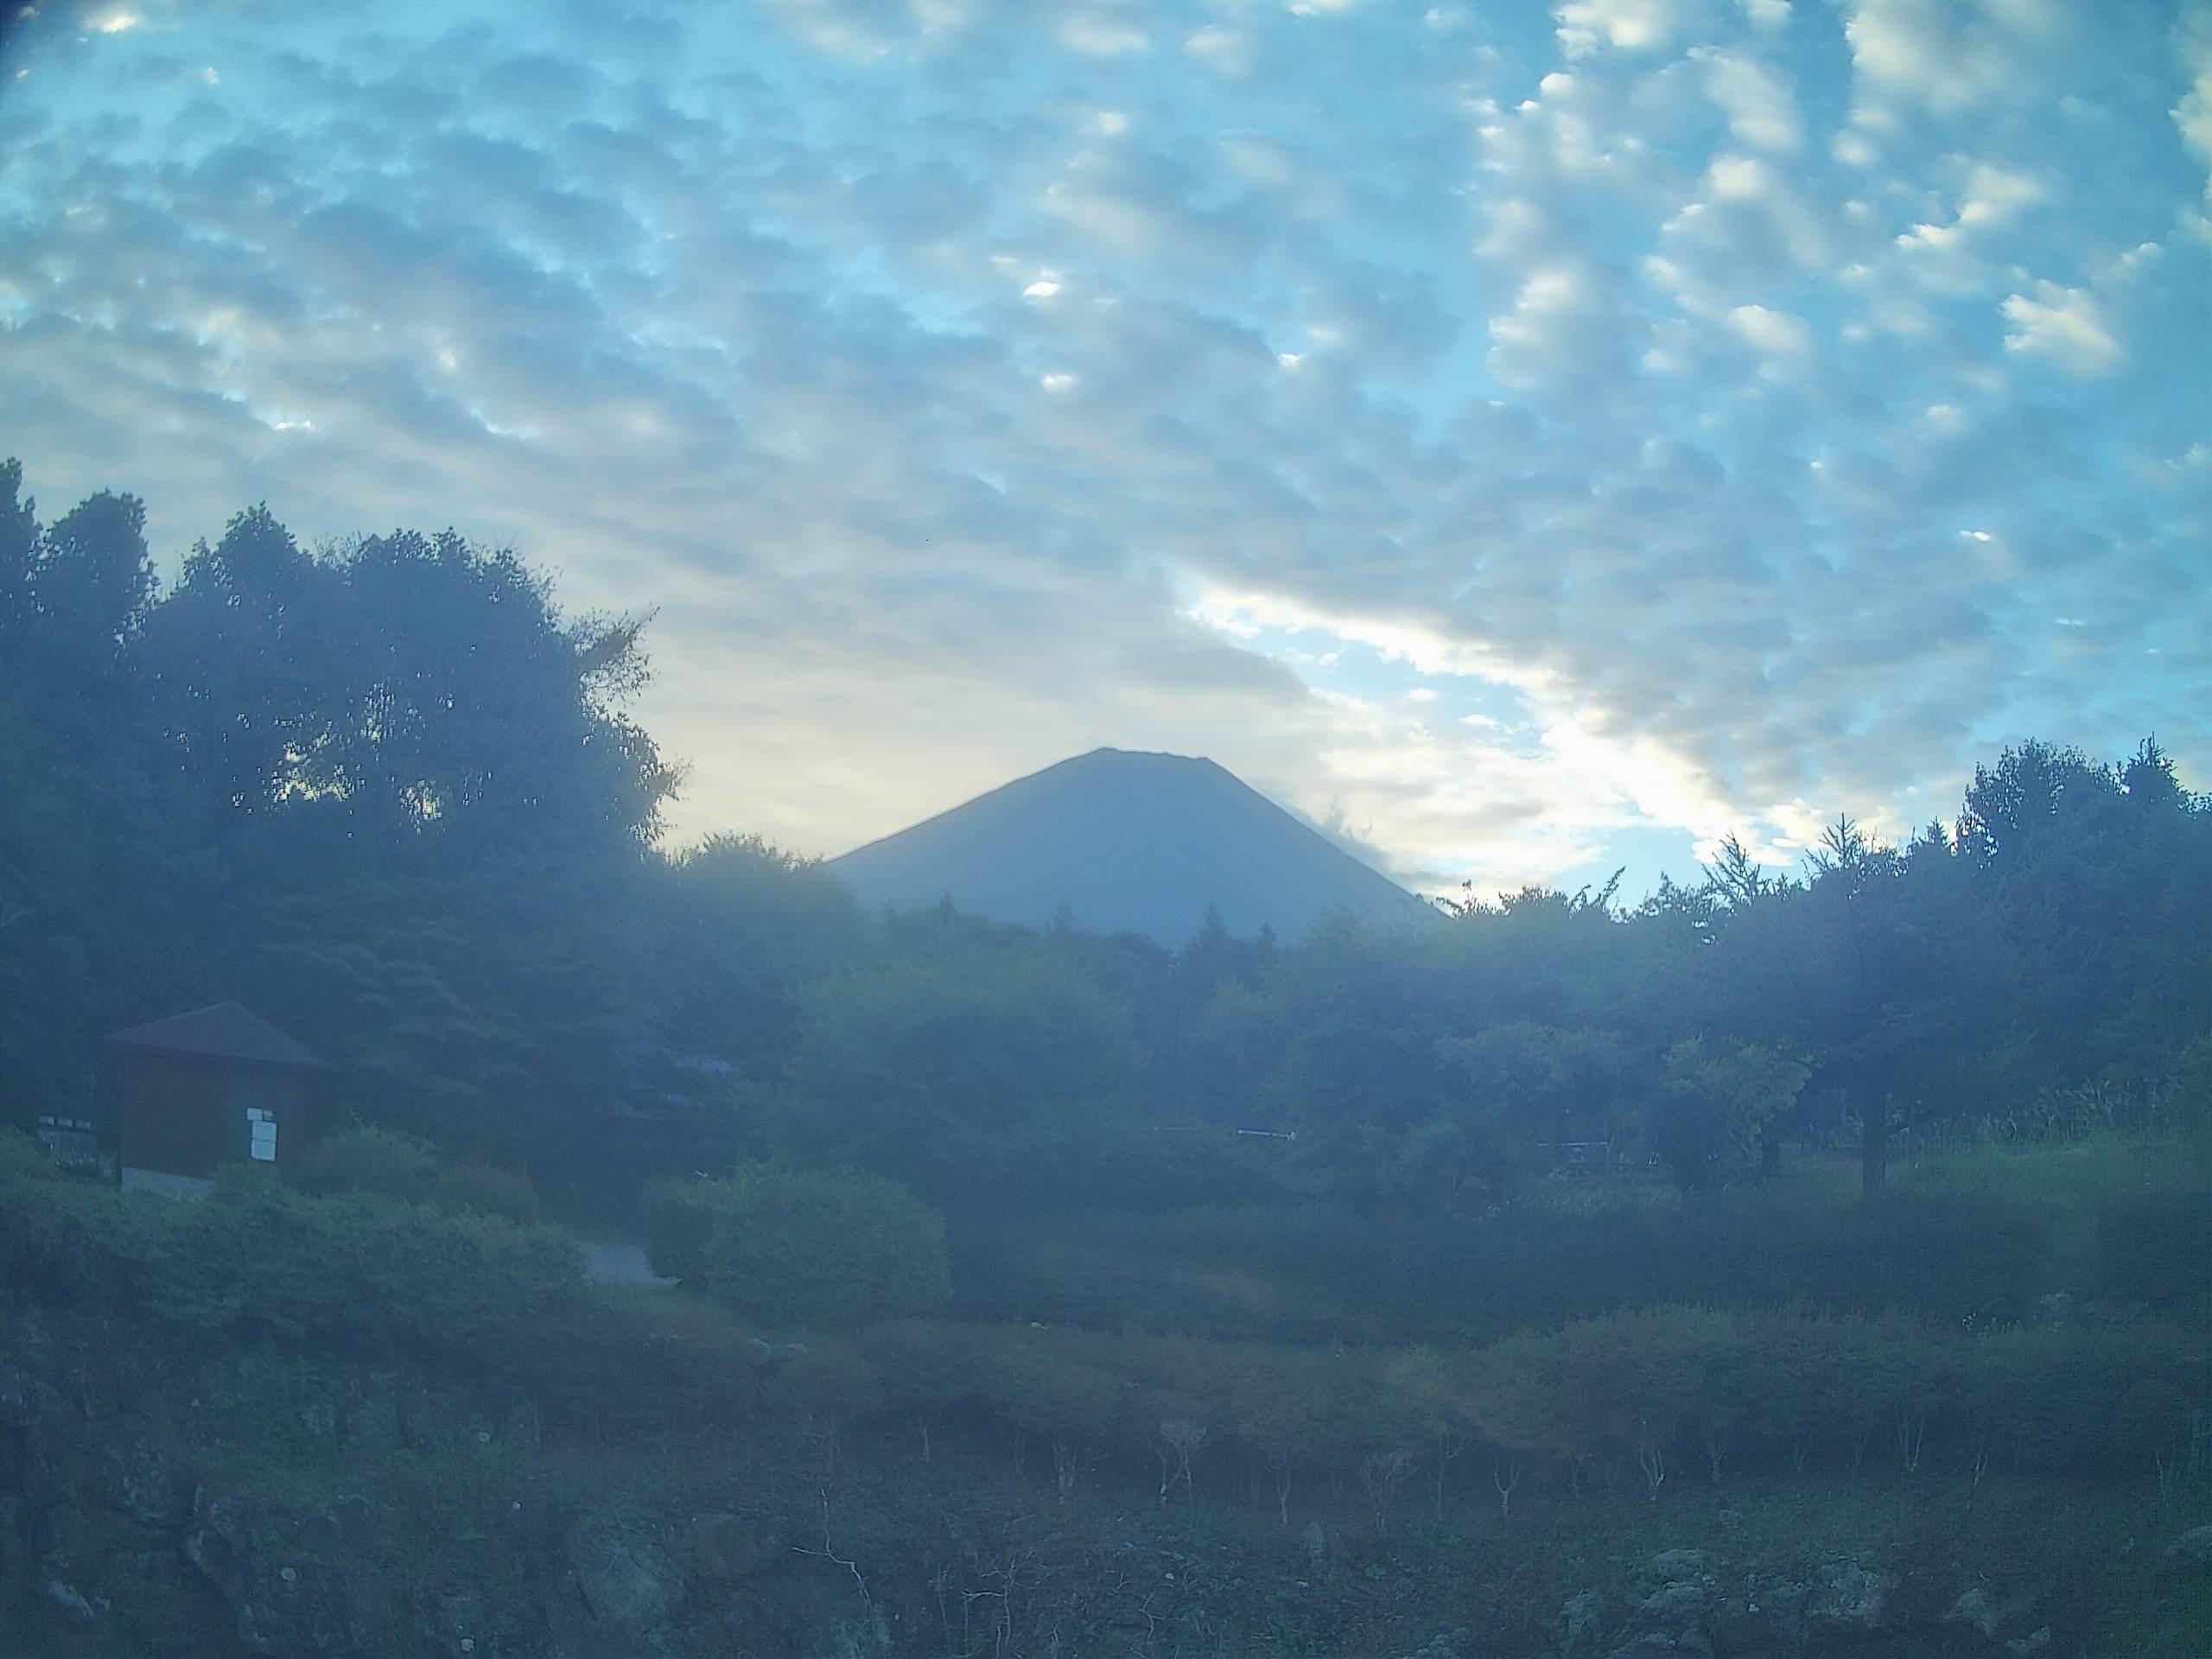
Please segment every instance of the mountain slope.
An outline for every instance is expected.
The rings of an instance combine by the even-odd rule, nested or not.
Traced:
[[[1287,942],[1327,912],[1345,909],[1373,923],[1416,925],[1433,915],[1423,903],[1352,857],[1209,760],[1101,748],[1020,779],[956,808],[829,861],[866,906],[916,909],[950,897],[960,909],[994,919],[1042,926],[1065,901],[1079,925],[1104,932],[1138,931],[1173,948],[1194,935],[1209,904],[1217,906],[1230,932],[1246,937],[1269,925]]]

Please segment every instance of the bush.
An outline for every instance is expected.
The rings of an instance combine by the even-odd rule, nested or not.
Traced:
[[[582,1259],[573,1244],[554,1230],[479,1215],[442,1215],[366,1192],[308,1197],[251,1166],[226,1168],[207,1202],[188,1204],[71,1182],[12,1192],[0,1206],[0,1281],[48,1304],[146,1316],[200,1328],[266,1335],[379,1354],[398,1351],[495,1367],[505,1344],[563,1307],[582,1286]]]
[[[527,1173],[473,1163],[448,1163],[442,1160],[434,1144],[416,1136],[364,1125],[343,1130],[310,1148],[292,1179],[301,1191],[317,1196],[360,1192],[435,1207],[449,1213],[474,1212],[527,1224],[540,1220],[543,1212]]]
[[[663,1245],[655,1267],[696,1265],[698,1285],[726,1305],[778,1324],[832,1326],[932,1310],[946,1298],[947,1277],[943,1217],[899,1185],[877,1177],[753,1167],[725,1182],[698,1183],[657,1202]],[[709,1224],[702,1246],[696,1243],[702,1213]]]
[[[365,1192],[306,1198],[244,1166],[224,1172],[207,1203],[182,1206],[168,1241],[168,1268],[178,1306],[198,1310],[201,1323],[238,1324],[277,1335],[369,1347],[397,1347],[438,1354],[494,1355],[515,1332],[556,1310],[582,1284],[582,1259],[573,1243],[552,1230],[474,1214],[442,1215]]]
[[[1305,1340],[1475,1341],[1630,1308],[1681,1302],[1745,1309],[1794,1307],[1834,1313],[1915,1313],[1942,1322],[1991,1325],[2024,1317],[2044,1285],[2050,1229],[2032,1208],[1999,1198],[1961,1192],[1894,1193],[1874,1204],[1732,1188],[1685,1201],[1672,1195],[1625,1198],[1592,1210],[1535,1201],[1475,1214],[1358,1217],[1328,1206],[1196,1209],[1155,1216],[1090,1211],[1013,1238],[983,1239],[963,1255],[962,1300],[976,1312],[1090,1325]]]
[[[873,1368],[863,1357],[847,1349],[817,1343],[788,1356],[767,1372],[763,1383],[764,1404],[769,1412],[817,1430],[834,1433],[853,1427],[883,1407],[886,1397]]]
[[[1795,1307],[1837,1314],[1910,1312],[1945,1323],[1996,1323],[2021,1317],[2040,1289],[2050,1233],[2042,1219],[2023,1205],[1969,1194],[1891,1194],[1872,1204],[1745,1190],[1704,1195],[1696,1201],[1630,1202],[1588,1213],[1531,1205],[1430,1227],[1401,1223],[1391,1229],[1393,1291],[1414,1293],[1408,1314],[1431,1306],[1472,1339],[1628,1308],[1679,1302],[1743,1309]]]
[[[2100,1295],[2120,1300],[2166,1303],[2212,1294],[2212,1196],[2189,1188],[2137,1192],[2108,1202],[2098,1217],[2096,1287]]]
[[[703,1283],[707,1271],[707,1251],[723,1198],[721,1184],[694,1181],[664,1181],[647,1186],[642,1196],[647,1261],[656,1273],[696,1287]]]
[[[733,1427],[756,1409],[757,1356],[748,1332],[725,1309],[687,1292],[593,1285],[555,1315],[518,1333],[500,1356],[499,1376],[529,1393],[550,1414],[599,1430],[620,1425],[695,1428],[702,1424]]]
[[[2181,1332],[2151,1326],[2127,1336],[2073,1331],[2012,1331],[1978,1336],[1894,1315],[1869,1319],[1664,1306],[1603,1316],[1477,1348],[1325,1351],[1301,1345],[1121,1336],[1019,1325],[910,1321],[873,1328],[860,1339],[890,1404],[927,1419],[957,1403],[982,1409],[1001,1424],[1065,1441],[1113,1445],[1133,1460],[1153,1457],[1160,1422],[1169,1416],[1207,1427],[1214,1444],[1234,1443],[1270,1472],[1281,1503],[1325,1471],[1356,1472],[1363,1459],[1411,1453],[1436,1478],[1471,1439],[1484,1448],[1478,1460],[1611,1472],[1637,1487],[1693,1478],[1701,1484],[1742,1467],[1802,1468],[1808,1457],[1827,1469],[1968,1473],[1992,1458],[2006,1466],[2107,1473],[2127,1436],[2168,1445],[2207,1385],[2205,1362]]]
[[[536,1223],[543,1219],[543,1209],[534,1185],[527,1172],[471,1162],[443,1165],[438,1169],[432,1198],[438,1207],[449,1213],[471,1213],[499,1217],[517,1223]]]
[[[412,1203],[427,1204],[434,1199],[440,1172],[435,1148],[427,1141],[398,1132],[369,1127],[354,1127],[341,1131],[313,1146],[302,1160],[292,1179],[301,1191],[318,1196],[352,1192],[366,1192]]]
[[[19,1184],[42,1185],[65,1179],[65,1175],[39,1141],[28,1134],[0,1128],[0,1193]]]

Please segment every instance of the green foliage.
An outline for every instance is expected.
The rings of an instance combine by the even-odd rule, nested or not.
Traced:
[[[760,1409],[752,1334],[722,1306],[690,1293],[592,1285],[563,1311],[516,1334],[485,1376],[537,1404],[545,1415],[597,1436],[611,1427],[661,1432],[706,1424],[736,1429]]]
[[[0,1127],[0,1192],[6,1192],[22,1185],[50,1185],[67,1179],[63,1172],[55,1165],[42,1145],[29,1135]]]
[[[886,1399],[874,1369],[863,1356],[848,1348],[816,1342],[781,1360],[766,1376],[763,1401],[769,1412],[815,1429],[834,1433],[857,1425],[880,1409]]]
[[[957,944],[945,952],[918,953],[808,985],[799,995],[800,1036],[791,1069],[794,1091],[776,1132],[791,1151],[818,1162],[851,1161],[899,1178],[929,1195],[997,1204],[1063,1190],[1081,1174],[1074,1150],[1092,1113],[1122,1104],[1135,1068],[1129,1010],[1062,953],[1028,949],[992,950]]]
[[[1897,1192],[1876,1205],[1752,1185],[1679,1199],[1663,1193],[1592,1205],[1537,1199],[1477,1213],[1358,1215],[1329,1205],[1201,1208],[1157,1215],[1089,1211],[1054,1226],[989,1236],[961,1255],[957,1298],[975,1312],[1117,1328],[1224,1332],[1324,1342],[1347,1336],[1376,1341],[1479,1340],[1625,1307],[1673,1301],[1750,1309],[1791,1306],[1835,1313],[1908,1311],[1943,1322],[1992,1323],[2021,1317],[2044,1288],[2051,1230],[2041,1213],[2020,1203],[1974,1193]]]
[[[344,1192],[364,1192],[419,1204],[430,1202],[438,1185],[439,1164],[435,1147],[418,1137],[375,1128],[358,1127],[328,1136],[302,1158],[291,1178],[302,1192],[319,1196]]]
[[[719,1185],[691,1180],[653,1182],[645,1188],[641,1203],[648,1262],[656,1274],[696,1286],[704,1283],[708,1272],[708,1250],[728,1197]]]
[[[1545,1150],[1571,1142],[1610,1142],[1629,1125],[1636,1102],[1648,1086],[1640,1058],[1619,1033],[1600,1029],[1554,1027],[1525,1020],[1488,1026],[1471,1036],[1438,1039],[1438,1063],[1458,1075],[1464,1090],[1408,1135],[1401,1164],[1421,1186],[1457,1197],[1473,1181],[1477,1191],[1505,1194],[1540,1172]]]
[[[849,1325],[931,1309],[944,1300],[947,1286],[943,1218],[899,1185],[877,1177],[749,1166],[726,1181],[700,1184],[679,1198],[664,1188],[655,1206],[661,1218],[657,1268],[696,1268],[686,1279],[725,1304],[779,1325],[814,1327]]]
[[[430,1205],[448,1213],[474,1212],[525,1223],[540,1220],[543,1211],[527,1173],[468,1162],[454,1163],[440,1159],[435,1147],[420,1137],[371,1127],[355,1127],[327,1137],[302,1159],[291,1179],[302,1191],[316,1195],[355,1192],[377,1194],[410,1203]]]
[[[2212,1200],[2203,1190],[2174,1188],[2134,1192],[2108,1201],[2097,1218],[2097,1288],[2101,1294],[2126,1300],[2171,1303],[2187,1300],[2212,1301]]]
[[[495,1363],[507,1344],[565,1310],[581,1287],[582,1262],[573,1244],[554,1231],[476,1214],[446,1214],[363,1191],[317,1198],[296,1192],[258,1168],[228,1169],[206,1203],[183,1204],[74,1182],[0,1185],[0,1279],[28,1299],[60,1306],[111,1309],[207,1331],[268,1336],[369,1351],[401,1352]]]
[[[465,1161],[440,1165],[432,1200],[442,1210],[499,1217],[516,1223],[535,1223],[543,1219],[543,1210],[528,1171]]]
[[[1758,1164],[1763,1148],[1773,1145],[1774,1127],[1794,1109],[1810,1071],[1804,1063],[1759,1044],[1716,1046],[1701,1039],[1675,1044],[1669,1052],[1662,1098],[1653,1109],[1651,1136],[1654,1151],[1684,1186],[1702,1186],[1726,1175],[1747,1172]]]
[[[1979,1336],[1906,1319],[1826,1319],[1789,1312],[1738,1313],[1675,1306],[1628,1310],[1474,1348],[1327,1351],[1303,1345],[1123,1337],[1025,1326],[909,1322],[874,1329],[861,1339],[888,1405],[934,1415],[961,1403],[1030,1431],[1116,1447],[1133,1459],[1149,1455],[1164,1415],[1205,1427],[1213,1446],[1244,1449],[1267,1465],[1283,1507],[1315,1479],[1400,1453],[1448,1464],[1471,1443],[1501,1466],[1517,1460],[1567,1472],[1611,1471],[1654,1486],[1688,1477],[1708,1482],[1738,1466],[1799,1469],[1812,1457],[1831,1469],[1916,1471],[1929,1457],[1961,1473],[1998,1456],[2006,1465],[2083,1471],[2108,1464],[2120,1439],[2185,1435],[2190,1389],[2201,1399],[2212,1375],[2181,1332],[2151,1329],[2121,1338],[2072,1331],[2008,1331]]]

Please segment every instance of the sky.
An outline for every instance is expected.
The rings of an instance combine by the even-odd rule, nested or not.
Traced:
[[[1173,4],[951,0],[374,4],[135,0],[16,9],[0,47],[0,437],[50,518],[102,486],[142,494],[161,569],[260,500],[307,540],[450,524],[549,568],[571,609],[655,612],[643,723],[689,766],[672,840],[731,829],[834,855],[1069,755],[1102,746],[1207,755],[1425,891],[1689,877],[1725,835],[1786,866],[1842,810],[1892,837],[1954,812],[1974,764],[2031,734],[2117,758],[2153,732],[2200,789],[2212,769],[2212,5],[1977,0],[1567,0],[1559,4],[1248,0]]]

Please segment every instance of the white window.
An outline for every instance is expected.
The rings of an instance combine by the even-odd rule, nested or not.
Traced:
[[[253,1160],[275,1161],[276,1155],[276,1124],[273,1112],[263,1109],[247,1108],[246,1116],[249,1130],[249,1154]]]

